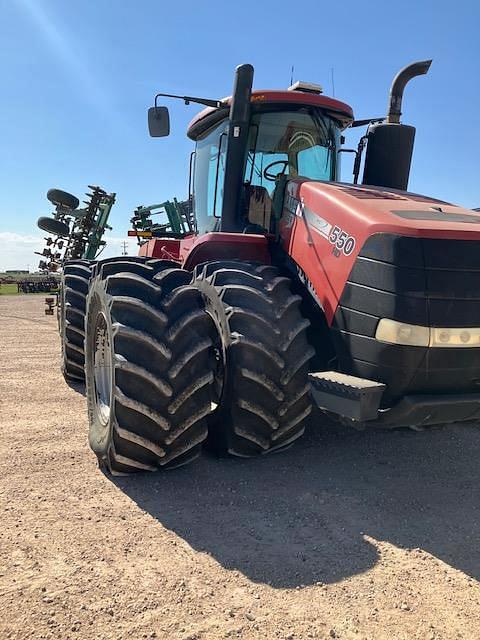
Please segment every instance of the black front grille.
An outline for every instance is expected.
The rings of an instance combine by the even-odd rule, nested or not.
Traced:
[[[359,254],[345,287],[333,323],[333,335],[342,372],[385,382],[389,386],[384,398],[387,405],[409,393],[445,393],[471,392],[480,390],[480,348],[427,348],[385,344],[374,339],[379,318],[387,318],[416,325],[450,327],[480,327],[480,242],[476,241],[410,238],[388,234],[378,234],[370,237]]]

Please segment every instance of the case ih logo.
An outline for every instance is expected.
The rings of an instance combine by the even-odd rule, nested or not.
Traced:
[[[311,210],[304,206],[303,214],[304,212],[304,218],[308,226],[312,228],[316,231],[323,237],[328,240],[332,229],[332,224],[327,221]]]
[[[287,212],[287,215],[285,215],[285,223],[288,228],[292,227],[296,216],[301,217],[302,215],[302,209],[303,205],[298,199],[294,197],[287,193],[284,200],[284,208]]]
[[[286,210],[290,213],[294,215],[301,216],[302,203],[298,199],[294,197],[289,194],[286,194],[284,206]]]
[[[287,194],[284,205],[289,214],[287,221],[288,227],[292,226],[295,217],[303,218],[309,230],[313,230],[333,245],[333,256],[340,257],[341,255],[350,256],[354,249],[356,244],[355,238],[339,227],[333,225],[316,213],[304,206],[303,202]]]

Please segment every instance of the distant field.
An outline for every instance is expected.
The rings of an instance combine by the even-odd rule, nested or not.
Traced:
[[[17,294],[18,292],[17,288],[17,284],[13,283],[14,284],[1,284],[0,287],[0,295],[8,295]]]
[[[25,294],[22,292],[19,293],[17,289],[17,284],[13,283],[14,284],[0,284],[0,295],[52,295],[57,291],[49,291],[51,292],[46,291],[30,292],[27,294]]]

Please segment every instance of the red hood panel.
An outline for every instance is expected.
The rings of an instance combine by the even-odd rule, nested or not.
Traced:
[[[369,186],[360,186],[338,183],[306,182],[298,182],[298,193],[306,206],[320,215],[323,208],[331,210],[335,208],[342,219],[346,214],[354,226],[360,225],[369,230],[368,235],[381,232],[385,232],[424,237],[447,237],[469,239],[474,232],[475,239],[480,238],[480,213],[423,195]]]
[[[298,268],[298,275],[324,310],[329,323],[332,319],[347,280],[359,253],[368,238],[376,234],[391,234],[411,237],[477,241],[480,249],[480,213],[422,195],[368,186],[357,186],[339,183],[316,182],[299,179],[289,180],[280,227],[282,246]]]

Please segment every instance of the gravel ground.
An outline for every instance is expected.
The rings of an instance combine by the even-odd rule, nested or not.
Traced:
[[[54,317],[43,316],[43,297],[1,296],[0,303],[0,492],[2,520],[0,527],[0,638],[29,638],[135,640],[145,638],[180,640],[228,638],[263,639],[478,639],[480,635],[480,465],[480,430],[478,424],[458,425],[415,432],[407,430],[362,433],[338,429],[316,414],[309,434],[288,452],[258,460],[218,460],[205,456],[191,466],[164,474],[144,475],[113,480],[101,474],[87,445],[87,425],[83,387],[66,385],[59,371],[59,341]]]

